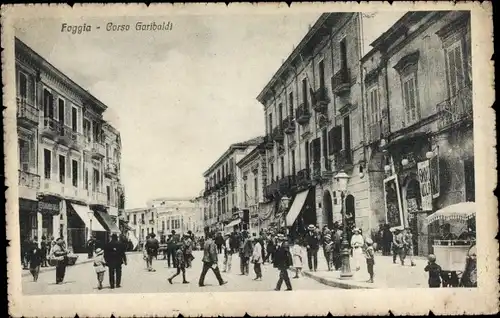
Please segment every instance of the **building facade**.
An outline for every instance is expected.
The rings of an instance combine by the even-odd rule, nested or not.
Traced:
[[[19,214],[21,238],[62,237],[69,248],[77,252],[83,249],[92,232],[101,240],[106,240],[109,233],[120,231],[109,214],[112,204],[106,199],[105,188],[104,165],[106,157],[103,127],[106,124],[102,116],[107,106],[77,84],[22,42],[16,38],[15,43],[19,166]],[[119,173],[117,179],[119,185]]]
[[[366,95],[364,106],[368,161],[364,173],[370,184],[370,203],[373,214],[372,225],[387,223],[392,227],[401,226],[410,226],[414,235],[415,254],[428,254],[435,229],[426,227],[425,217],[437,210],[451,204],[467,201],[475,201],[474,172],[474,148],[473,141],[470,13],[457,11],[438,11],[434,12],[409,12],[370,45],[374,48],[362,58],[364,91]]]
[[[317,21],[281,66],[257,98],[264,107],[266,127],[266,151],[268,171],[267,185],[264,192],[267,200],[278,202],[284,195],[292,200],[286,213],[278,209],[276,213],[288,227],[300,232],[309,224],[333,226],[334,221],[341,221],[341,209],[340,190],[333,177],[342,170],[350,175],[345,201],[346,210],[349,220],[364,230],[368,230],[370,217],[369,208],[369,187],[367,181],[354,172],[367,160],[363,142],[362,89],[360,73],[360,61],[362,53],[361,30],[361,15],[357,13],[324,13]]]
[[[170,234],[173,230],[178,234],[186,234],[189,230],[193,233],[200,230],[201,225],[197,221],[196,206],[192,198],[158,198],[148,202],[148,207],[156,212],[157,217],[155,227],[156,233],[161,236]]]
[[[204,191],[205,190],[201,191],[197,197],[193,199],[193,202],[195,206],[196,223],[197,223],[196,227],[196,231],[192,232],[198,237],[201,237],[205,235],[204,233],[205,221],[204,219],[206,207],[205,204]]]
[[[219,231],[223,231],[225,227],[230,224],[235,225],[241,220],[243,212],[241,208],[242,204],[242,178],[241,173],[235,164],[256,147],[264,140],[261,136],[247,141],[233,144],[229,148],[203,175],[205,179],[205,186],[204,197],[205,201],[204,230]]]
[[[156,209],[147,207],[143,208],[126,209],[125,214],[127,222],[128,232],[128,238],[135,246],[146,239],[146,236],[151,233],[157,233],[157,218]]]
[[[247,210],[249,215],[249,231],[258,233],[261,229],[265,227],[270,219],[270,215],[269,211],[271,206],[264,201],[264,188],[266,184],[267,172],[265,143],[263,142],[235,164],[241,172],[242,180],[242,184],[240,196],[242,200],[241,210]]]

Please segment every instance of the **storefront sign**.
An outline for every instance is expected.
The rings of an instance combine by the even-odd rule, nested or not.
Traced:
[[[440,193],[440,187],[439,166],[439,157],[438,152],[439,148],[435,150],[435,154],[430,160],[430,168],[431,184],[432,198],[436,198],[439,197]]]
[[[384,194],[386,214],[386,221],[391,228],[403,226],[403,220],[401,200],[397,175],[394,175],[384,180]]]
[[[41,213],[44,214],[58,214],[60,208],[59,203],[55,203],[49,202],[40,201],[38,204],[38,208]]]
[[[421,203],[422,210],[427,211],[432,211],[432,193],[431,182],[430,163],[429,159],[422,162],[418,162],[417,166],[418,172],[418,176],[420,185]]]

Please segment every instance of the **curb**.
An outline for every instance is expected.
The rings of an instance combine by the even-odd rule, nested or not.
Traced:
[[[350,282],[345,280],[337,279],[328,279],[312,274],[309,272],[303,272],[303,275],[307,277],[317,281],[320,283],[331,287],[345,289],[373,289],[377,288],[373,286],[368,286],[362,283],[351,281]]]

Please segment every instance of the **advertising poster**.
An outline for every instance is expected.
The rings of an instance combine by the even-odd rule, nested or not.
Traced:
[[[404,226],[401,200],[397,175],[392,175],[394,176],[389,177],[384,180],[384,193],[386,216],[386,221],[389,225],[391,229],[396,227],[400,227]]]
[[[432,193],[431,182],[430,163],[429,159],[422,162],[418,162],[417,166],[418,172],[418,177],[420,185],[421,202],[421,206],[422,210],[427,211],[432,211]]]

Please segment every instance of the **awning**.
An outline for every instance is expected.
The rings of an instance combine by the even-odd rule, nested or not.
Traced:
[[[232,227],[241,223],[241,219],[235,219],[225,226],[226,227]]]
[[[121,232],[119,228],[114,222],[109,214],[96,210],[95,212],[100,218],[108,229],[109,232],[114,233],[119,233]]]
[[[139,241],[134,232],[133,231],[129,231],[131,232],[128,232],[128,239],[132,242],[133,246],[133,249],[136,249],[137,245],[138,247]]]
[[[305,190],[297,194],[295,198],[289,211],[286,216],[286,225],[288,226],[292,226],[300,212],[306,200],[309,190]]]
[[[89,216],[90,209],[86,206],[71,203],[67,201],[67,207],[72,208],[84,223],[86,227],[96,232],[107,232],[103,226],[101,224],[96,218],[93,218],[92,223],[92,225]]]

